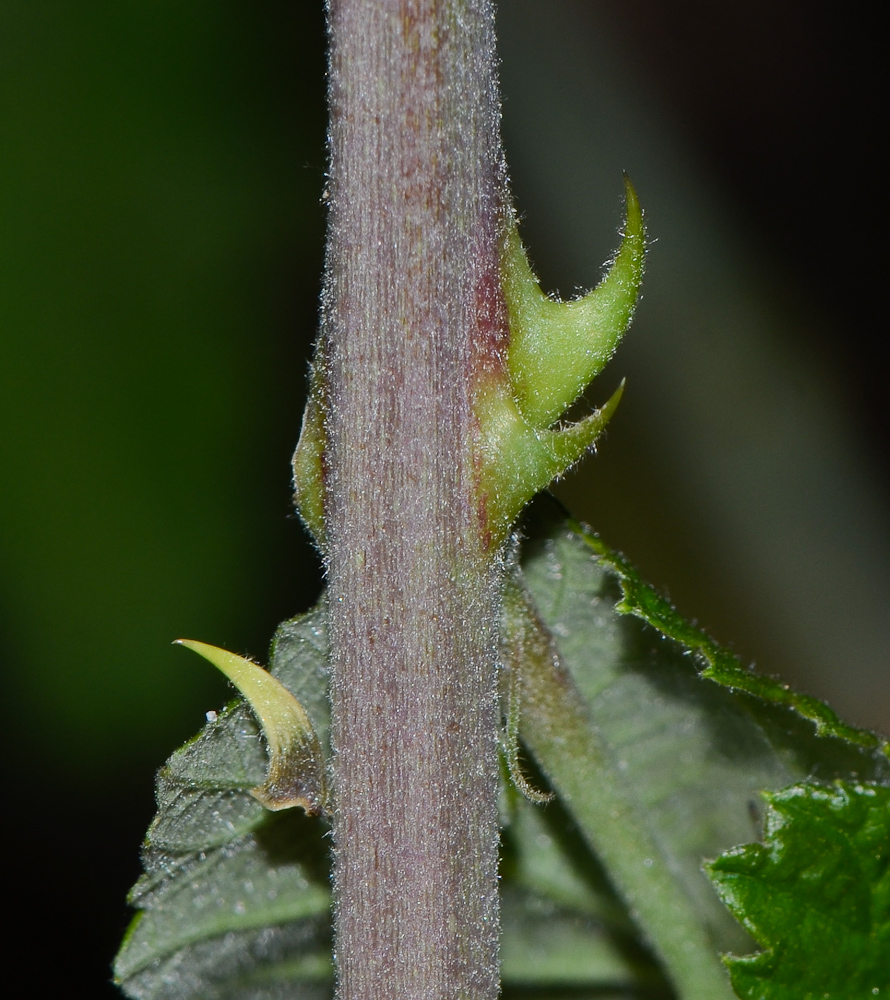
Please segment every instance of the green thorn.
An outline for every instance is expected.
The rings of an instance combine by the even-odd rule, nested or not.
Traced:
[[[559,429],[538,432],[538,437],[549,453],[552,466],[555,470],[548,480],[537,489],[544,489],[552,479],[566,471],[594,444],[612,417],[623,395],[625,380],[622,380],[617,389],[603,406],[582,420]]]
[[[482,466],[485,471],[482,482],[488,526],[495,544],[500,544],[517,516],[532,497],[569,469],[595,443],[614,413],[623,394],[624,384],[623,380],[606,404],[581,421],[556,429],[534,429],[520,414],[514,401],[496,392],[489,396],[480,422],[488,434]]]
[[[321,337],[316,347],[316,355],[312,366],[308,399],[305,407],[301,432],[292,461],[296,505],[302,520],[320,550],[324,549],[324,456],[326,443],[325,414],[327,409],[324,382],[324,344]]]
[[[507,305],[510,334],[508,366],[517,403],[525,419],[535,428],[547,428],[564,412],[608,362],[632,318],[642,278],[645,249],[645,234],[641,206],[630,181],[625,175],[626,219],[623,240],[606,276],[592,292],[571,302],[557,302],[543,293],[529,265],[514,219],[505,235],[503,253],[503,286]]]
[[[250,791],[266,808],[274,811],[300,806],[311,816],[324,810],[326,795],[325,766],[321,746],[310,719],[299,701],[272,675],[252,661],[217,647],[191,640],[175,640],[179,644],[192,649],[219,669],[238,689],[250,705],[261,725],[268,746],[269,764],[266,782]]]

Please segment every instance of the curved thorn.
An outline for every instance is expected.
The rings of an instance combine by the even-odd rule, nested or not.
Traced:
[[[300,805],[310,816],[323,811],[326,797],[325,766],[321,746],[310,719],[300,703],[279,681],[256,663],[220,648],[196,641],[179,639],[176,643],[192,649],[222,671],[242,694],[259,720],[268,746],[269,764],[266,781],[250,791],[266,808],[275,811]]]
[[[600,408],[579,422],[555,430],[535,430],[519,415],[514,402],[511,408],[503,404],[497,408],[491,406],[487,416],[488,429],[491,435],[486,462],[487,474],[485,481],[486,507],[489,529],[497,545],[504,538],[516,517],[535,494],[549,485],[553,479],[563,474],[592,446],[611,418],[622,396],[625,384],[623,380],[609,400]]]
[[[510,330],[508,365],[517,401],[525,418],[536,428],[546,428],[557,419],[607,363],[632,319],[642,277],[645,248],[645,235],[642,211],[633,186],[625,174],[626,216],[623,240],[606,275],[597,287],[585,296],[566,303],[556,301],[543,294],[529,264],[514,220],[503,238],[503,280]]]
[[[557,470],[550,479],[563,474],[593,445],[608,423],[615,411],[623,395],[625,380],[623,380],[608,401],[600,408],[582,420],[563,428],[538,433],[540,439],[546,443],[553,465]]]
[[[296,506],[302,520],[320,550],[324,548],[324,457],[326,440],[325,419],[326,408],[321,370],[323,365],[322,345],[319,341],[318,352],[311,374],[309,395],[304,412],[300,436],[292,460]]]

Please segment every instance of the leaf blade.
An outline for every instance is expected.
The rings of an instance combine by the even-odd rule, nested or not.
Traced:
[[[275,811],[298,806],[311,815],[324,810],[327,795],[324,762],[320,743],[312,723],[303,706],[277,678],[252,661],[220,648],[192,640],[176,640],[180,644],[196,652],[223,672],[244,696],[260,723],[267,743],[269,759],[268,771],[263,782],[249,791],[266,808]]]
[[[115,960],[115,978],[126,994],[138,1000],[181,1000],[200,997],[209,1000],[282,1000],[295,994],[320,1000],[331,994],[330,935],[328,864],[323,824],[297,810],[269,812],[250,792],[265,780],[268,758],[259,722],[243,702],[235,701],[172,757],[158,775],[158,812],[149,829],[143,853],[144,874],[129,896],[139,910]],[[290,694],[304,705],[316,706],[326,700],[327,663],[324,642],[324,606],[281,626],[273,650],[272,670]],[[326,734],[329,722],[321,718],[321,733]]]
[[[778,789],[814,775],[823,780],[852,776],[886,782],[890,773],[883,740],[832,720],[833,713],[786,694],[771,699],[771,688],[742,687],[740,681],[751,676],[734,657],[688,623],[589,532],[557,515],[543,500],[529,518],[518,586],[524,588],[546,636],[538,658],[538,683],[555,690],[573,686],[581,705],[555,712],[540,691],[526,691],[519,732],[544,772],[549,775],[597,852],[604,858],[624,897],[639,910],[644,929],[653,935],[652,922],[635,903],[645,891],[631,860],[646,839],[628,847],[620,823],[613,823],[597,796],[631,799],[623,808],[659,850],[689,915],[694,914],[709,938],[709,963],[713,966],[719,952],[750,947],[701,870],[702,861],[759,836],[759,790]],[[588,729],[599,732],[600,752],[587,764],[605,770],[585,782],[579,775],[577,746],[568,751],[571,712],[586,716]],[[668,964],[676,961],[677,943],[668,935],[659,953]],[[681,995],[718,996],[689,984]],[[665,874],[652,855],[651,875]],[[713,671],[703,646],[721,669]]]
[[[801,784],[766,796],[768,806],[765,843],[748,845],[723,854],[707,867],[723,899],[764,948],[759,954],[740,958],[731,956],[726,959],[737,995],[748,1000],[798,1000],[857,997],[890,997],[890,787],[839,782],[830,787]]]

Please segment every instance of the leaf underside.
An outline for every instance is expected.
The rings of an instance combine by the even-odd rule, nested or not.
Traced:
[[[158,812],[147,833],[143,851],[144,874],[130,894],[130,902],[139,909],[115,963],[115,977],[130,997],[156,1000],[192,997],[210,1000],[283,1000],[297,996],[319,1000],[330,995],[331,976],[328,865],[323,823],[295,809],[272,814],[249,793],[266,778],[267,758],[258,722],[240,698],[169,759],[157,778]],[[311,713],[316,713],[327,688],[327,653],[324,635],[324,610],[321,606],[300,619],[280,627],[273,650],[274,673]]]
[[[762,794],[804,781],[888,783],[888,759],[878,738],[845,726],[812,700],[795,701],[781,685],[763,682],[682,619],[599,540],[557,514],[551,501],[541,501],[525,521],[527,539],[512,571],[511,591],[522,599],[506,602],[504,672],[519,671],[523,690],[519,724],[532,785],[557,792],[556,802],[534,807],[510,787],[503,788],[502,970],[505,997],[635,998],[639,1000],[679,996],[635,922],[635,887],[622,884],[620,830],[606,845],[591,823],[602,788],[619,782],[639,841],[651,845],[654,862],[643,876],[662,879],[654,889],[671,894],[696,918],[710,962],[726,950],[742,955],[756,946],[730,914],[702,870],[703,861],[761,837]],[[139,1000],[275,1000],[331,997],[329,866],[325,824],[294,809],[271,814],[249,794],[266,773],[267,759],[259,725],[239,698],[172,757],[158,775],[158,813],[147,834],[143,854],[145,872],[129,898],[138,911],[115,963],[115,976],[126,994]],[[270,670],[307,709],[324,748],[329,753],[328,669],[323,604],[280,627],[273,642]],[[516,662],[509,639],[523,629],[544,634],[551,654],[548,669],[566,689],[603,749],[595,773],[580,772],[569,731],[561,742],[542,738],[548,709],[534,688],[543,666]],[[753,921],[736,909],[743,923],[766,944]],[[793,849],[807,847],[802,834]]]
[[[526,640],[521,649],[527,690],[520,725],[526,744],[575,818],[585,838],[606,862],[611,878],[639,916],[657,893],[669,917],[654,935],[652,921],[640,919],[651,939],[678,929],[663,958],[666,965],[699,934],[687,966],[668,970],[681,995],[706,999],[732,993],[713,977],[706,984],[699,973],[722,952],[748,953],[755,946],[721,902],[702,869],[703,861],[731,848],[761,838],[762,793],[806,780],[828,782],[840,777],[886,784],[889,771],[885,745],[876,736],[833,722],[833,712],[809,699],[795,702],[784,687],[744,669],[737,659],[683,619],[595,536],[561,517],[553,502],[542,498],[530,509],[520,561],[524,621],[532,614],[549,635],[549,647]],[[562,684],[583,704],[582,725],[567,725],[568,712],[553,716],[553,691]],[[557,685],[545,680],[553,659],[564,674]],[[579,774],[579,760],[589,760],[597,775]],[[516,632],[523,623],[514,621],[509,631]]]

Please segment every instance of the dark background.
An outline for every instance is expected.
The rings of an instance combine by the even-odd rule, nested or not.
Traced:
[[[114,996],[107,969],[128,917],[123,895],[138,875],[138,844],[152,814],[152,771],[229,696],[221,679],[170,641],[186,635],[263,658],[274,624],[309,605],[319,586],[318,564],[291,512],[288,460],[298,433],[322,257],[324,146],[324,37],[320,3],[2,0],[0,14],[0,650],[4,670],[5,856],[13,886],[8,969],[37,977],[30,994]],[[655,236],[636,349],[630,339],[591,400],[628,373],[628,393],[599,457],[562,489],[590,521],[692,614],[749,658],[835,701],[854,721],[890,728],[890,700],[879,608],[884,608],[889,494],[886,338],[879,308],[884,225],[877,123],[885,120],[877,12],[783,0],[726,6],[692,0],[504,1],[501,11],[506,143],[532,254],[547,286],[567,293],[596,279],[586,260],[565,246],[547,201],[555,191],[586,224],[600,262],[614,241],[622,167],[635,178]],[[790,386],[789,427],[814,412],[829,430],[787,441],[844,492],[751,487],[764,506],[741,504],[751,521],[722,508],[722,471],[709,478],[708,456],[735,452],[719,436],[745,419],[746,397],[725,399],[727,417],[711,416],[704,398],[691,426],[713,426],[714,444],[671,424],[672,405],[639,356],[670,349],[671,316],[690,316],[722,345],[723,326],[702,313],[703,292],[671,305],[673,253],[695,260],[717,219],[721,246],[741,284],[724,287],[770,315],[770,350],[751,358],[747,378],[770,387],[769,358],[780,357]],[[827,530],[794,542],[823,561],[815,584],[835,613],[818,615],[849,655],[807,675],[807,621],[781,617],[802,565],[763,584],[763,566],[785,565],[766,543],[776,503],[797,523],[826,496],[824,524],[857,522],[866,542]],[[602,114],[662,137],[650,158],[598,130],[592,150],[611,140],[604,188],[589,192],[601,210],[572,195],[571,152],[591,138],[548,131],[574,112],[597,128],[581,96],[594,87]],[[660,207],[662,154],[673,148],[692,192],[678,224]],[[753,448],[739,474],[751,483],[775,459]],[[601,78],[604,48],[619,68]],[[772,392],[749,408],[771,413]]]

